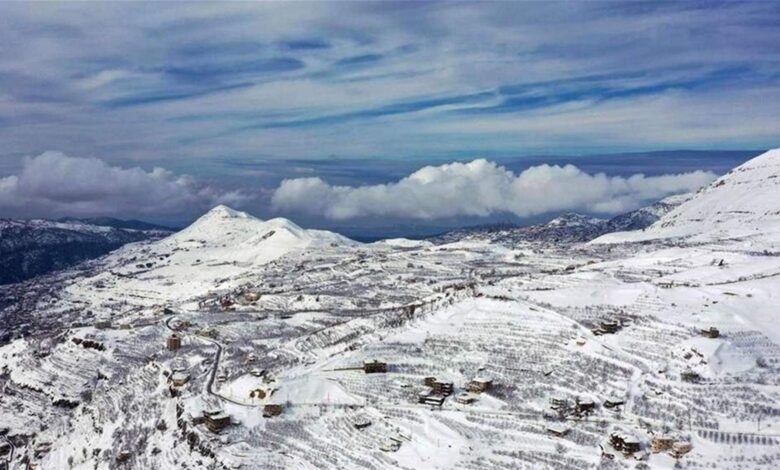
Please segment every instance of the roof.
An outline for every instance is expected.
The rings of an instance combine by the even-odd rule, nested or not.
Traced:
[[[547,430],[552,432],[561,434],[567,432],[568,432],[569,428],[563,424],[557,423],[549,423],[551,424],[547,424],[546,428]]]

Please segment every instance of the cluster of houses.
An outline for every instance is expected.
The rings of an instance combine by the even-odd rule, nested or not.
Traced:
[[[545,413],[546,416],[562,418],[572,413],[576,417],[580,418],[588,415],[595,411],[596,405],[595,401],[589,398],[583,397],[576,397],[572,407],[567,398],[560,396],[552,396],[549,400],[549,408],[551,413]],[[616,406],[609,398],[603,406],[610,408]],[[621,400],[619,404],[623,404]]]
[[[642,447],[641,440],[634,434],[619,430],[611,432],[608,439],[600,445],[603,458],[614,459],[617,454],[620,453],[627,457],[632,455],[638,460],[644,460],[647,456],[647,451],[641,451]],[[688,441],[676,439],[668,435],[659,434],[652,436],[650,443],[650,452],[655,453],[667,452],[674,458],[679,459],[692,450],[692,444]]]
[[[442,406],[446,398],[452,394],[454,390],[454,386],[452,382],[443,382],[432,376],[424,379],[425,388],[418,393],[418,403],[436,406]],[[472,403],[478,399],[478,395],[491,389],[493,385],[493,381],[489,379],[481,377],[477,377],[465,384],[464,391],[455,397],[455,401],[460,404],[467,405]]]

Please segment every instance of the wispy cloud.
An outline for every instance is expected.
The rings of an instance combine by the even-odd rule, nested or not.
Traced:
[[[780,134],[780,111],[767,106],[780,84],[780,6],[775,2],[533,2],[441,2],[200,3],[196,4],[114,3],[95,9],[83,4],[0,4],[0,104],[0,136],[4,155],[16,157],[58,147],[74,154],[100,154],[109,159],[166,159],[196,162],[212,153],[271,156],[277,158],[338,156],[405,156],[413,143],[414,153],[444,156],[468,137],[469,149],[513,153],[593,148],[620,150],[681,147],[759,148],[775,145]],[[666,125],[677,104],[693,103],[696,113],[683,109],[674,126]],[[638,142],[630,141],[635,128],[654,130]],[[635,109],[634,115],[621,122],[616,109]],[[562,110],[580,109],[570,120],[560,119]],[[133,153],[127,155],[128,135],[133,135]],[[577,126],[573,117],[589,117]],[[97,121],[101,135],[92,138]]]

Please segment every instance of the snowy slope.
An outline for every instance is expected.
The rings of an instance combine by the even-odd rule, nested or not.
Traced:
[[[242,274],[251,272],[261,266],[289,254],[303,252],[307,250],[321,251],[353,246],[358,243],[332,232],[303,229],[287,219],[279,218],[263,221],[248,214],[220,205],[205,214],[188,227],[177,233],[153,243],[126,247],[112,254],[105,263],[116,268],[89,281],[109,282],[119,275],[126,290],[149,297],[176,299],[202,295],[213,289],[229,287]],[[75,293],[83,287],[79,284],[70,287]],[[107,289],[104,296],[111,296]]]
[[[523,242],[574,243],[589,241],[608,233],[645,229],[684,202],[691,198],[693,194],[683,194],[668,197],[648,206],[608,219],[597,218],[575,213],[565,213],[546,223],[524,227],[500,226],[460,229],[432,238],[433,243],[450,243],[462,240],[482,240],[500,244],[511,245]]]
[[[220,205],[211,210],[185,229],[159,242],[159,248],[192,248],[201,259],[212,259],[224,262],[250,262],[254,264],[261,264],[277,258],[289,251],[333,245],[349,245],[355,243],[344,237],[328,231],[310,230],[303,229],[287,219],[279,218],[264,221],[242,212]]]
[[[780,149],[773,149],[755,158],[732,170],[695,194],[692,198],[664,216],[644,232],[630,232],[605,235],[593,242],[600,243],[615,243],[648,240],[661,238],[690,237],[696,242],[703,242],[722,239],[751,237],[758,234],[762,241],[771,243],[777,240],[780,235]]]
[[[170,233],[156,228],[142,230],[101,225],[75,220],[67,221],[0,219],[0,264],[3,268],[0,272],[0,284],[17,282],[71,266],[83,261],[101,256],[125,244],[142,240],[160,238]],[[125,221],[114,220],[118,225]]]

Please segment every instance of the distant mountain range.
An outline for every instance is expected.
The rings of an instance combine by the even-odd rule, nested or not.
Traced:
[[[33,277],[66,268],[87,260],[99,257],[128,243],[152,239],[160,239],[175,233],[175,229],[136,220],[124,220],[106,217],[88,218],[69,218],[54,220],[40,220],[0,219],[0,263],[4,267],[0,273],[0,285],[24,281]],[[568,212],[547,223],[523,227],[508,225],[497,225],[460,229],[427,239],[433,243],[440,244],[466,240],[477,240],[509,245],[525,241],[557,243],[576,243],[592,240],[608,233],[645,229],[682,203],[690,199],[691,195],[669,197],[650,206],[608,219],[602,219]],[[326,234],[321,231],[306,231],[283,219],[275,219],[266,222],[219,205],[191,226],[175,235],[175,240],[193,242],[208,238],[217,237],[221,246],[245,246],[241,251],[247,253],[259,248],[254,244],[263,242],[276,232],[303,234]],[[238,236],[235,230],[213,229],[213,224],[224,220],[241,221],[250,226],[240,232],[244,238],[240,240],[227,240]],[[346,238],[332,234],[330,241],[346,242]]]
[[[434,243],[440,244],[466,240],[485,241],[508,245],[530,241],[557,243],[577,243],[589,241],[608,233],[639,230],[649,227],[665,215],[692,197],[692,193],[669,197],[648,206],[608,219],[597,218],[575,213],[566,213],[544,224],[521,227],[503,224],[490,226],[459,229],[428,239]]]
[[[0,285],[18,282],[40,275],[72,266],[86,260],[96,258],[130,242],[161,238],[172,233],[171,229],[138,221],[127,221],[109,218],[79,219],[69,218],[56,221],[40,220],[0,219]]]

